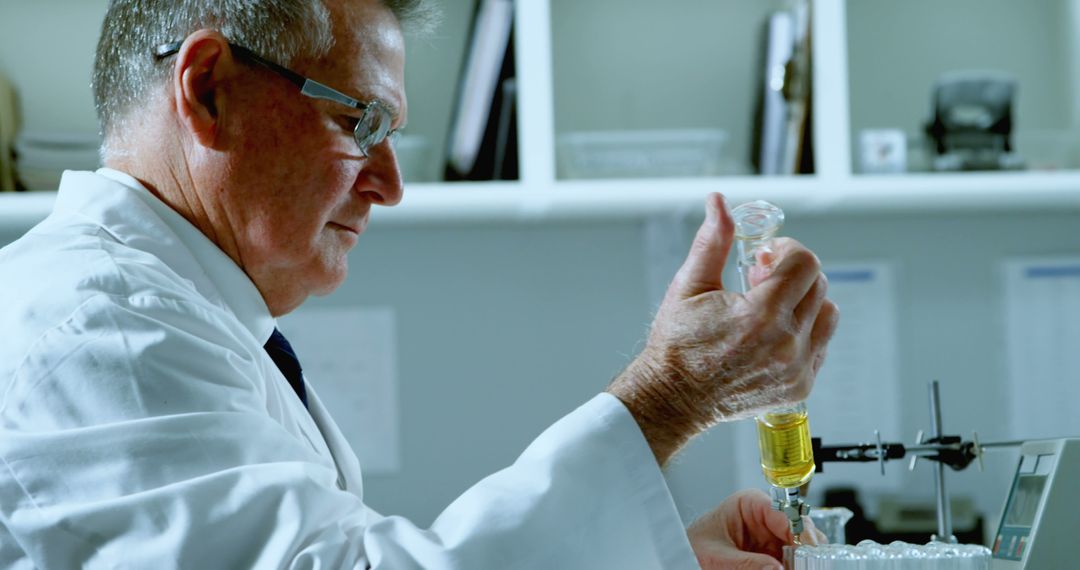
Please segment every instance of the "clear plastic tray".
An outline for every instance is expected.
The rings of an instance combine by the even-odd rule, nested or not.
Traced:
[[[717,129],[580,132],[565,133],[558,137],[557,148],[559,177],[565,179],[630,178],[665,177],[669,178],[713,176],[734,173],[732,160],[725,160],[725,147],[728,137],[725,131]]]

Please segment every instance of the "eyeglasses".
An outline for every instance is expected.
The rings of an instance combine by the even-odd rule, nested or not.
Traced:
[[[362,112],[361,116],[353,130],[353,137],[363,158],[367,158],[371,149],[390,137],[391,144],[395,143],[400,133],[399,129],[391,129],[393,114],[387,106],[378,100],[365,103],[357,100],[314,80],[305,77],[287,68],[268,60],[241,46],[229,43],[230,48],[239,56],[247,59],[283,77],[298,86],[302,94],[308,97],[336,102]],[[153,50],[153,55],[158,59],[166,58],[179,52],[182,42],[174,42],[157,46]]]

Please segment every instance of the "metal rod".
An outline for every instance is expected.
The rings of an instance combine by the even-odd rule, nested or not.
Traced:
[[[952,450],[960,450],[960,444],[950,445],[942,445],[930,444],[928,445],[910,446],[905,446],[905,455],[909,455],[930,456],[935,455],[943,451]]]
[[[904,446],[905,455],[930,455],[945,450],[960,450],[964,443],[955,443],[953,444],[928,444],[922,445]],[[980,442],[979,447],[983,450],[994,450],[1018,447],[1030,440],[1018,440],[1014,441],[986,442]]]
[[[953,542],[951,510],[946,487],[945,474],[945,465],[938,462],[935,468],[935,484],[937,495],[937,510],[938,540],[944,542]],[[933,438],[940,438],[943,434],[940,406],[938,380],[932,380],[929,386],[930,409],[932,434]]]
[[[980,442],[979,445],[982,449],[1019,447],[1025,443],[1032,440],[1013,440],[1009,441],[987,442]]]
[[[963,442],[958,443],[942,444],[903,445],[903,451],[905,456],[917,455],[922,456],[931,456],[944,451],[956,451],[962,449]],[[862,456],[878,458],[878,451],[870,444],[851,444],[849,449],[844,450],[844,446],[829,446],[828,449],[853,456]],[[986,451],[995,451],[999,449],[1005,450],[1009,448],[1019,447],[1026,442],[1035,440],[1013,440],[1015,441],[980,442],[979,447]]]

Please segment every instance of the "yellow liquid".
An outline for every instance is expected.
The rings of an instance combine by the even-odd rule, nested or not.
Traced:
[[[812,477],[815,467],[812,451],[812,445],[806,412],[798,413],[767,413],[757,418],[757,425],[762,469],[767,480],[771,485],[782,488],[793,488],[801,486]]]

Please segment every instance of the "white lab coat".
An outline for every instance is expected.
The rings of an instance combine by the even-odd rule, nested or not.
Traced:
[[[513,465],[479,482],[448,507],[427,530],[400,517],[379,515],[364,505],[359,462],[316,395],[317,379],[309,379],[309,413],[262,349],[276,323],[248,277],[198,230],[126,174],[102,168],[99,172],[66,172],[52,215],[0,254],[0,568],[264,568],[661,569],[698,568],[662,475],[633,419],[617,399],[602,393],[542,433]]]

